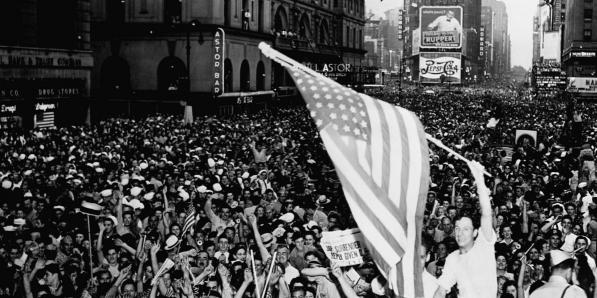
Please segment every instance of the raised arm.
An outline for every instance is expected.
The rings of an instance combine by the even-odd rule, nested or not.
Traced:
[[[252,228],[255,240],[260,252],[262,260],[267,260],[272,256],[264,245],[257,227],[257,220],[255,216],[253,215],[249,215],[248,219]]]
[[[477,186],[477,193],[478,193],[481,211],[481,225],[480,229],[486,240],[490,240],[494,238],[493,224],[492,223],[493,219],[490,198],[490,191],[487,187],[484,181],[484,169],[482,165],[476,161],[468,162],[468,164]]]
[[[519,296],[515,298],[524,298],[524,273],[526,269],[527,265],[526,260],[527,262],[526,256],[526,255],[522,257],[521,261],[521,265],[518,277],[517,286],[517,296]]]
[[[102,248],[103,243],[103,236],[105,229],[105,227],[101,221],[98,223],[99,227],[99,233],[98,240],[96,246],[96,250],[98,257],[98,263],[99,265],[103,264],[104,258],[105,260]]]
[[[346,279],[341,269],[336,262],[335,264],[332,264],[332,272],[335,277],[336,277],[340,284],[342,291],[347,298],[359,298],[359,297],[351,286]]]
[[[205,204],[204,209],[208,218],[213,222],[217,216],[213,211],[212,208],[212,196],[209,196]]]
[[[253,277],[251,269],[247,268],[244,271],[244,278],[243,282],[237,291],[237,292],[234,297],[235,298],[242,298],[249,285],[250,285],[253,280]]]

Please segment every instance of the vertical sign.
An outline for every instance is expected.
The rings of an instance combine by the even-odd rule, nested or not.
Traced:
[[[213,92],[216,96],[221,95],[224,91],[224,68],[225,46],[225,34],[223,28],[218,28],[214,34],[213,47],[213,80],[214,84],[213,87]]]

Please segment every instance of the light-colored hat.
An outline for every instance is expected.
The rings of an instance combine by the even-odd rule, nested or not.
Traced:
[[[332,201],[324,195],[320,195],[317,200],[316,203],[316,205],[325,205],[330,203]]]
[[[261,237],[263,244],[266,248],[271,246],[273,242],[273,235],[270,233],[264,233],[266,234],[262,234]]]
[[[139,193],[141,193],[143,189],[139,187],[133,187],[130,192],[132,196],[137,196],[141,194]]]
[[[294,214],[289,212],[281,216],[279,219],[287,223],[289,223],[293,222],[295,218]]]
[[[190,197],[189,193],[184,190],[180,190],[179,193],[179,195],[183,200],[184,201],[188,200]]]
[[[208,166],[211,168],[215,167],[216,163],[213,158],[208,158]]]
[[[155,194],[154,192],[149,192],[147,193],[143,196],[145,200],[152,200],[154,198]]]
[[[580,182],[578,185],[579,188],[585,188],[587,186],[587,182]]]
[[[60,210],[64,212],[65,211],[65,207],[61,205],[57,205],[53,207],[53,209],[58,210]]]
[[[173,235],[171,235],[166,239],[165,244],[167,245],[163,248],[166,250],[170,250],[176,247],[180,242],[180,241],[177,236]]]
[[[218,192],[222,191],[222,188],[220,184],[219,183],[215,183],[214,182],[213,187],[214,192]]]
[[[198,187],[197,186],[197,190],[199,193],[203,193],[207,192],[207,187],[203,185],[202,185]]]
[[[237,208],[239,203],[237,203],[239,202],[235,200],[230,203],[230,207],[233,209]]]
[[[13,224],[18,226],[22,226],[26,224],[26,220],[22,218],[17,218],[13,220]]]
[[[139,209],[144,209],[144,205],[137,199],[133,199],[125,204],[133,208],[134,210]]]
[[[3,227],[3,229],[7,232],[12,232],[16,231],[17,228],[11,225],[8,226]]]
[[[108,215],[107,218],[111,220],[115,226],[118,225],[118,221],[116,217],[112,215]]]
[[[106,189],[102,191],[101,190],[100,194],[102,197],[106,197],[111,196],[113,192],[112,193],[112,189]]]
[[[10,189],[12,187],[12,183],[11,181],[7,179],[7,180],[2,181],[2,188],[6,189]]]
[[[246,179],[250,177],[250,174],[248,172],[244,172],[241,176],[241,178]]]
[[[556,266],[565,261],[572,258],[571,254],[563,251],[561,250],[551,250],[550,253],[551,261],[551,265],[552,267]]]
[[[141,170],[144,170],[148,168],[148,163],[146,162],[141,162],[139,166]]]

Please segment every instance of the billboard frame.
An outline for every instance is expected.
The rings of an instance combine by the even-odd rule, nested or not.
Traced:
[[[419,17],[420,39],[420,45],[421,51],[429,49],[462,49],[463,41],[463,6],[421,6],[419,9]],[[459,12],[454,15],[454,17],[459,23],[459,35],[456,44],[452,45],[447,45],[451,43],[446,43],[443,45],[439,43],[430,44],[425,42],[425,37],[426,33],[431,32],[453,32],[451,31],[442,31],[436,30],[430,31],[426,29],[428,26],[438,20],[444,14],[435,17],[433,21],[430,21],[426,18],[424,18],[423,13],[426,10],[445,10],[444,15],[448,11],[456,10]],[[425,26],[422,26],[425,20]]]

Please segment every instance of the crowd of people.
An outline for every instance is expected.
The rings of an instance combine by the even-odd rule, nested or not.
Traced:
[[[180,117],[159,115],[141,119],[109,119],[96,125],[0,132],[0,296],[9,297],[257,297],[328,298],[385,296],[390,293],[382,274],[368,255],[361,264],[343,268],[326,257],[320,242],[323,233],[356,227],[338,178],[306,107],[271,108],[256,113],[219,117],[198,117],[192,125],[185,125]],[[505,90],[486,90],[427,96],[416,90],[405,90],[399,95],[390,88],[378,96],[415,112],[429,133],[470,160],[480,163],[492,176],[483,178],[477,168],[430,144],[431,175],[422,234],[424,270],[436,286],[425,285],[425,297],[536,297],[559,275],[561,284],[574,284],[562,297],[594,296],[596,267],[597,211],[593,197],[596,192],[594,158],[597,109],[592,104],[578,103],[574,110],[582,112],[582,146],[567,147],[570,125],[565,102],[558,100],[533,100]],[[537,140],[514,145],[515,131],[520,128],[537,130]],[[454,271],[454,266],[466,258],[470,261],[482,259],[471,276]],[[500,120],[496,126],[486,126],[489,118]]]

